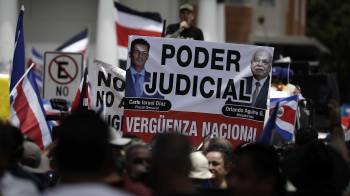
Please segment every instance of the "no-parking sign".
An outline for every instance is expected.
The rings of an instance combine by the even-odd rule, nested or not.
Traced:
[[[44,56],[44,81],[43,94],[45,99],[53,99],[55,98],[64,99],[68,101],[72,101],[73,100],[82,78],[83,74],[83,55],[80,53],[75,53],[53,52],[46,52]]]

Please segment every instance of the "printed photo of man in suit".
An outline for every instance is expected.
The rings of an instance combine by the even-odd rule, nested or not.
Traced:
[[[252,94],[251,101],[251,106],[253,106],[259,108],[267,108],[266,104],[268,95],[270,79],[269,73],[270,73],[272,65],[272,55],[267,51],[263,49],[258,49],[254,54],[251,61],[251,71],[253,75],[252,77],[248,77],[247,79],[247,83],[252,85],[251,86],[251,90]]]
[[[150,82],[151,73],[147,72],[145,68],[146,61],[147,61],[149,56],[150,44],[146,40],[142,39],[134,39],[131,43],[129,54],[130,60],[130,67],[126,71],[126,80],[125,97],[134,97],[153,98],[157,98],[161,99],[165,98],[158,93],[158,92],[152,95],[146,94],[144,91],[144,83]]]
[[[225,104],[230,104],[248,106],[254,106],[252,107],[267,109],[267,103],[266,105],[269,89],[270,78],[269,74],[271,70],[272,64],[272,54],[264,49],[258,49],[252,56],[250,68],[251,68],[252,76],[244,78],[246,81],[246,86],[245,93],[250,96],[250,103],[238,103],[228,99]]]

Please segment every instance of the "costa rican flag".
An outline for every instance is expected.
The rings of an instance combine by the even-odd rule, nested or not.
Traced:
[[[17,25],[14,55],[12,67],[10,97],[10,120],[13,125],[19,128],[25,134],[32,138],[36,143],[42,149],[51,143],[51,135],[45,116],[40,97],[38,88],[35,81],[33,74],[32,66],[24,73],[25,58],[23,28],[23,21],[24,7],[22,6]]]
[[[294,134],[296,118],[298,103],[298,95],[294,95],[286,98],[276,98],[270,99],[270,111],[277,110],[276,114],[275,127],[276,132],[280,134],[282,138],[288,141],[292,140]]]
[[[120,61],[120,66],[125,68],[127,58],[128,54],[128,36],[132,35],[151,36],[160,37],[163,30],[163,26],[161,17],[159,13],[151,12],[142,12],[134,10],[123,5],[115,1],[114,3],[115,7],[116,32],[117,34],[118,50]]]
[[[80,108],[91,109],[91,99],[89,94],[90,90],[90,86],[88,80],[88,70],[89,69],[85,68],[84,76],[77,91],[76,95],[72,103],[71,111],[73,112],[74,111]]]
[[[262,134],[257,141],[258,143],[271,144],[271,140],[274,129],[284,140],[289,141],[293,139],[296,117],[298,102],[298,95],[294,95],[289,97],[283,98],[270,98],[270,116],[265,126]]]
[[[33,74],[32,66],[30,67],[10,93],[10,109],[11,113],[10,120],[14,126],[19,127],[23,134],[27,135],[34,140],[37,145],[42,149],[48,146],[52,142],[49,127],[45,118],[45,113],[43,109],[41,100],[39,95],[36,90],[37,88]]]

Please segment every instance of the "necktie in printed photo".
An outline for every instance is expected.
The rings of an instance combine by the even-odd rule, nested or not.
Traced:
[[[136,74],[134,74],[135,80],[135,84],[134,84],[136,95],[137,97],[141,97],[141,96],[143,92],[142,87],[141,89],[140,79],[142,75],[138,73]]]
[[[252,96],[252,105],[256,105],[255,104],[260,88],[260,83],[258,82],[256,82],[255,85],[256,86]]]

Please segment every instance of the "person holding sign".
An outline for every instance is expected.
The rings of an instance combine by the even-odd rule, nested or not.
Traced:
[[[191,39],[198,40],[204,40],[204,37],[202,31],[198,28],[193,25],[194,21],[193,5],[187,3],[182,5],[181,5],[179,9],[179,14],[181,22],[174,24],[170,24],[167,28],[166,33],[166,37],[173,38]]]
[[[270,81],[270,73],[272,65],[272,56],[267,50],[263,49],[259,49],[253,54],[250,67],[251,68],[252,76],[246,77],[246,94],[251,95],[250,103],[245,104],[243,103],[236,103],[229,99],[226,102],[226,104],[232,104],[243,105],[254,106],[252,107],[267,109],[267,104],[266,106],[268,94]]]
[[[144,91],[144,83],[150,82],[151,73],[147,72],[145,69],[145,64],[149,56],[150,44],[146,40],[138,38],[132,41],[131,43],[129,55],[130,59],[130,67],[126,71],[126,80],[125,97],[134,97],[153,98],[157,98],[162,99],[165,98],[158,93],[158,92],[152,95],[146,94]]]

